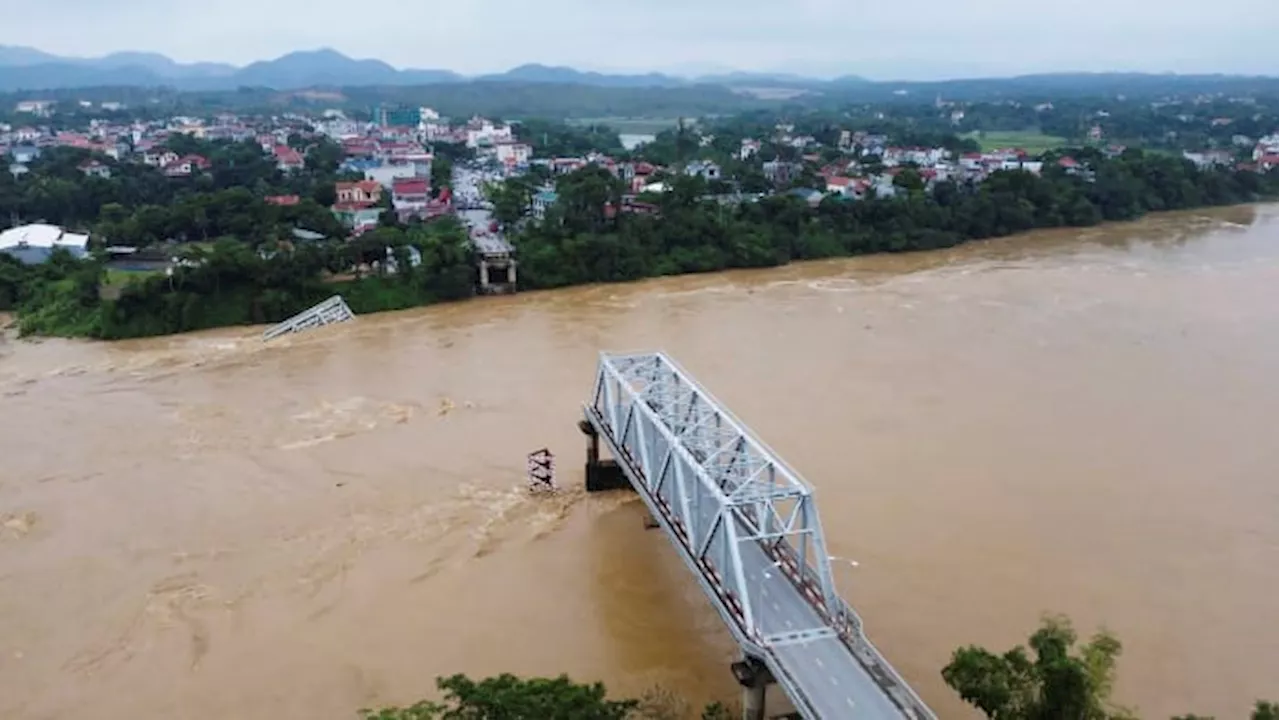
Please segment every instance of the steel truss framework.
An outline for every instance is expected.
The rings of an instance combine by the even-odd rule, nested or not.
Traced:
[[[601,354],[591,403],[585,408],[588,419],[602,430],[619,453],[618,461],[629,467],[634,484],[657,514],[704,586],[718,600],[715,604],[746,653],[768,660],[774,648],[838,636],[908,717],[934,718],[926,706],[865,637],[859,615],[838,595],[812,489],[674,361],[662,353]],[[781,629],[765,621],[761,598],[750,583],[742,552],[743,543],[755,543],[815,610],[823,622],[817,626]]]

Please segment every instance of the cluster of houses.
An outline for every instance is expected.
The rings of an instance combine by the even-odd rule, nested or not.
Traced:
[[[795,134],[793,125],[779,124],[770,139],[743,138],[736,158],[746,162],[758,155],[766,143],[794,149],[798,155],[795,161],[772,160],[759,165],[764,175],[775,187],[791,184],[804,172],[812,171],[817,187],[797,187],[788,191],[815,206],[828,196],[857,201],[869,196],[892,197],[904,191],[896,178],[910,167],[926,189],[945,181],[980,183],[995,172],[1017,170],[1040,175],[1050,163],[1068,174],[1092,180],[1092,170],[1072,156],[1054,154],[1050,161],[1018,148],[956,154],[940,147],[896,147],[883,135],[847,130],[841,131],[836,148],[843,154],[836,160],[824,160],[819,142],[811,136]],[[544,164],[553,180],[533,197],[530,209],[533,218],[544,218],[547,209],[555,203],[554,177],[590,164],[602,167],[626,183],[634,197],[646,193],[663,193],[671,188],[665,180],[671,170],[642,162],[620,162],[598,153],[579,158],[560,158],[532,161],[533,165]],[[1263,172],[1277,167],[1277,135],[1273,135],[1257,140],[1250,162],[1238,163],[1236,154],[1226,149],[1184,153],[1184,157],[1201,168],[1236,166],[1240,169]],[[716,163],[702,158],[686,164],[678,171],[710,181],[729,180]],[[1118,157],[1126,147],[1113,144],[1100,148],[1105,157]],[[622,209],[634,211],[648,207],[641,202]],[[713,137],[703,136],[700,145],[709,146]]]
[[[115,121],[108,119],[92,119],[87,128],[77,131],[60,131],[41,125],[12,126],[0,123],[0,155],[7,156],[9,172],[18,178],[29,172],[28,164],[39,158],[43,151],[52,147],[78,148],[118,162],[133,161],[153,167],[168,177],[184,178],[209,169],[209,159],[194,154],[180,155],[167,147],[167,142],[172,136],[182,134],[209,140],[255,141],[274,158],[282,171],[288,172],[304,167],[305,160],[301,153],[288,146],[287,139],[300,125],[295,118],[261,120],[250,122],[230,114],[222,114],[207,122],[199,118],[176,117],[161,121]],[[87,161],[79,167],[84,174],[105,178],[110,177],[110,166],[96,159]],[[36,108],[28,112],[41,118],[43,110]]]
[[[376,226],[384,212],[392,212],[399,221],[426,220],[455,212],[449,188],[432,189],[433,153],[427,148],[444,143],[465,145],[501,177],[522,174],[539,167],[551,179],[532,199],[530,215],[540,219],[556,201],[555,178],[589,165],[602,167],[626,184],[628,200],[614,212],[652,212],[654,208],[637,197],[667,192],[672,174],[696,175],[710,182],[731,181],[716,162],[703,157],[673,169],[593,152],[582,157],[534,158],[534,147],[519,138],[511,125],[479,117],[455,125],[429,108],[390,111],[375,107],[372,122],[351,119],[341,111],[327,110],[319,117],[288,114],[269,118],[244,118],[226,112],[210,118],[175,117],[158,121],[116,120],[108,113],[77,132],[55,130],[39,121],[53,111],[45,101],[24,101],[17,110],[32,116],[32,125],[15,126],[0,124],[0,155],[7,155],[9,172],[19,178],[48,147],[76,147],[95,154],[78,168],[87,176],[110,178],[111,166],[103,159],[144,164],[171,178],[187,178],[210,169],[210,160],[195,154],[178,155],[167,141],[177,133],[207,140],[253,141],[286,174],[306,168],[306,154],[290,144],[291,137],[327,136],[343,150],[340,170],[362,179],[336,184],[332,212],[354,235]],[[1020,170],[1039,175],[1046,162],[1018,148],[957,155],[939,147],[896,147],[883,135],[844,129],[836,140],[837,159],[813,137],[796,133],[793,125],[779,123],[769,137],[743,139],[736,158],[749,163],[766,145],[790,149],[789,160],[774,159],[757,166],[774,187],[788,187],[803,174],[818,180],[790,190],[815,205],[829,195],[851,200],[895,195],[902,191],[897,177],[909,167],[926,188],[943,181],[980,182],[997,170]],[[1256,140],[1249,162],[1239,162],[1243,148],[1184,153],[1185,158],[1201,167],[1232,165],[1261,172],[1277,167],[1277,134]],[[1089,175],[1090,170],[1069,156],[1051,160],[1068,173]],[[297,196],[265,197],[267,203],[285,206],[301,202]],[[1102,152],[1116,156],[1125,149],[1111,144]],[[704,134],[700,145],[708,147],[714,138]]]

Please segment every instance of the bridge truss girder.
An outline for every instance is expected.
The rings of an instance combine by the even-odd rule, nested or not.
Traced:
[[[658,352],[638,354],[601,354],[591,402],[585,409],[588,420],[607,436],[627,474],[679,546],[684,559],[695,572],[746,653],[766,659],[786,646],[837,637],[906,716],[918,720],[937,720],[935,715],[866,637],[858,613],[837,593],[812,489],[671,358]],[[817,613],[821,622],[813,627],[762,627],[743,562],[741,546],[753,542]],[[770,663],[770,669],[794,700],[800,694],[782,667]]]
[[[719,591],[732,608],[744,633],[758,644],[785,638],[762,633],[744,576],[739,544],[754,541],[767,549],[781,571],[788,573],[835,625],[851,620],[834,584],[828,554],[811,488],[671,359],[660,353],[636,355],[602,355],[591,407],[603,419],[617,443],[642,472],[647,491],[668,510],[677,534],[703,569],[719,582]],[[832,631],[830,625],[786,633],[789,638]]]

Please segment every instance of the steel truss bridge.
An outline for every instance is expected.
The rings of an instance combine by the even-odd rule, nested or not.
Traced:
[[[586,430],[604,440],[622,474],[631,483],[691,571],[743,651],[744,661],[733,668],[744,688],[744,710],[749,717],[762,717],[764,685],[776,681],[804,719],[903,718],[937,720],[933,713],[864,635],[860,617],[837,592],[812,489],[671,358],[657,352],[640,354],[601,354],[591,401],[584,406]]]

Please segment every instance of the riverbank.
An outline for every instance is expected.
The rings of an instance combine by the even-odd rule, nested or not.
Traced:
[[[541,289],[745,268],[775,267],[803,260],[940,249],[1035,229],[1095,226],[1105,221],[1132,220],[1165,209],[1203,209],[1276,196],[1277,175],[1223,169],[1198,170],[1179,158],[1136,152],[1117,159],[1093,158],[1087,175],[1056,171],[1042,176],[1024,172],[996,172],[972,192],[946,182],[925,193],[921,179],[910,168],[895,179],[897,197],[850,202],[828,199],[814,207],[790,193],[729,207],[702,202],[705,185],[697,178],[681,177],[653,204],[658,214],[601,212],[600,207],[617,207],[617,178],[594,166],[561,177],[557,185],[558,199],[544,222],[531,225],[511,238],[518,250],[520,289]],[[103,272],[97,264],[63,261],[50,267],[19,269],[28,278],[0,295],[21,297],[19,326],[24,334],[118,339],[153,336],[222,326],[278,322],[338,292],[358,315],[467,298],[475,293],[477,271],[464,228],[455,221],[408,228],[380,227],[349,243],[301,247],[289,253],[262,253],[231,239],[213,243],[200,262],[118,288],[118,297],[103,297]],[[319,278],[337,269],[371,261],[398,271],[340,283],[325,283]]]
[[[137,313],[119,321],[110,316],[117,311],[116,299],[102,301],[95,307],[85,308],[65,300],[73,291],[68,283],[50,289],[51,301],[29,312],[5,314],[3,324],[20,337],[58,337],[115,340],[159,336],[225,327],[265,325],[278,322],[335,294],[342,296],[358,316],[432,305],[441,302],[457,302],[479,298],[461,291],[445,297],[410,283],[398,282],[396,277],[372,275],[360,278],[346,278],[333,282],[318,281],[304,286],[291,298],[264,302],[264,296],[247,287],[186,298],[180,310],[183,319],[177,326],[164,314]],[[1151,217],[1205,212],[1199,209],[1150,213],[1136,220],[1104,223],[1100,227],[1139,223]],[[1268,205],[1261,203],[1206,209],[1211,210]],[[1038,229],[1004,237],[1014,237],[1044,231]],[[978,238],[967,242],[983,242],[994,238]],[[547,290],[563,289],[575,285],[561,285]],[[167,283],[166,279],[156,277],[154,283]],[[878,253],[849,256],[864,257]],[[795,260],[783,265],[807,261]]]

